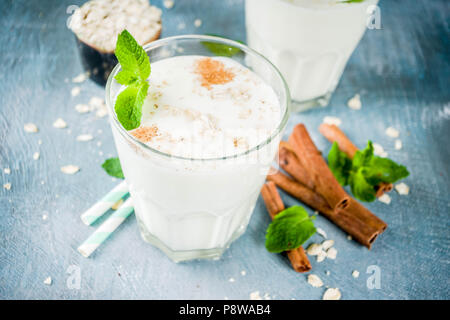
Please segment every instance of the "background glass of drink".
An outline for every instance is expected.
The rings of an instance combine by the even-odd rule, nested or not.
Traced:
[[[275,155],[290,112],[290,98],[287,85],[279,72],[266,58],[244,45],[227,39],[207,36],[188,35],[161,39],[144,47],[152,63],[167,58],[182,55],[191,55],[214,56],[206,44],[217,44],[239,50],[230,58],[251,69],[268,84],[272,87],[278,98],[281,110],[279,124],[271,135],[264,138],[260,144],[241,154],[213,159],[187,158],[163,153],[142,143],[125,130],[118,121],[114,111],[114,103],[121,86],[113,79],[120,70],[120,65],[116,66],[109,77],[106,87],[106,97],[114,139],[129,190],[134,204],[136,217],[143,239],[161,249],[174,261],[179,261],[202,258],[218,258],[229,245],[245,231],[259,194],[261,188]]]
[[[246,24],[248,45],[264,55],[279,68],[287,82],[294,102],[293,109],[299,111],[316,106],[326,106],[340,79],[349,58],[364,34],[371,11],[379,0],[367,0],[357,3],[338,3],[338,0],[246,0]]]

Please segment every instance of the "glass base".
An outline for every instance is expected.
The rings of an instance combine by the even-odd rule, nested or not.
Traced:
[[[308,100],[304,101],[300,101],[292,100],[292,112],[300,112],[317,107],[325,107],[328,105],[332,95],[332,92],[329,92],[324,95]]]
[[[143,240],[149,243],[162,251],[173,261],[177,263],[179,262],[199,259],[203,259],[218,260],[227,249],[228,249],[232,242],[239,238],[245,231],[248,224],[248,220],[245,225],[241,225],[233,234],[229,241],[227,242],[225,246],[218,248],[207,249],[187,250],[179,250],[175,251],[166,245],[156,237],[150,233],[136,215],[136,217],[140,231],[141,237]]]

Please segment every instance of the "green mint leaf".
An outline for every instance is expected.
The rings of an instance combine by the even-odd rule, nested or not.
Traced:
[[[358,199],[362,201],[371,202],[376,199],[376,192],[373,184],[370,184],[366,179],[364,171],[364,168],[361,168],[355,172],[352,172],[349,178],[349,182],[351,189],[352,194]]]
[[[129,71],[123,70],[122,70],[114,77],[117,82],[123,85],[130,85],[135,83],[140,80],[138,76],[134,73]]]
[[[353,158],[352,165],[354,169],[359,169],[357,168],[369,166],[372,159],[374,150],[372,142],[369,140],[366,148],[362,150],[358,150],[355,154]]]
[[[114,157],[116,158],[110,158],[105,161],[102,165],[102,167],[109,175],[117,178],[124,179],[124,177],[119,159],[120,158]]]
[[[241,51],[238,47],[231,46],[224,44],[213,42],[207,41],[202,42],[202,44],[211,52],[217,56],[220,56],[231,57],[240,52]],[[213,34],[209,34],[207,35],[224,38],[223,37]],[[236,41],[241,43],[243,43],[240,41]]]
[[[394,183],[401,179],[407,177],[409,173],[406,167],[398,164],[390,159],[386,158],[382,158],[374,155],[374,149],[371,141],[368,141],[367,147],[363,150],[358,150],[355,154],[354,158],[351,160],[340,150],[336,142],[333,145],[328,156],[328,162],[330,169],[340,184],[344,186],[350,185],[352,193],[357,199],[364,201],[371,202],[376,199],[376,187],[381,183]]]
[[[352,167],[352,160],[343,152],[339,148],[337,142],[334,142],[330,151],[328,155],[328,164],[332,172],[339,183],[343,186],[347,185],[350,174]]]
[[[136,85],[129,86],[119,94],[116,100],[115,106],[115,110],[117,117],[119,121],[126,130],[131,130],[139,127],[142,114],[142,106],[146,97],[149,86],[148,82],[141,82]]]
[[[382,158],[375,155],[371,160],[370,165],[366,167],[364,172],[366,179],[369,183],[373,185],[377,185],[382,182],[389,183],[394,183],[399,180],[408,177],[409,173],[406,167],[398,164],[390,159],[386,158]]]
[[[284,210],[276,215],[274,219],[269,226],[266,233],[266,239],[265,243],[266,249],[270,252],[278,253],[281,252],[296,249],[309,239],[316,231],[313,222],[314,216],[310,217],[304,208],[300,206],[294,206]]]
[[[347,1],[342,1],[342,3],[359,3],[365,1],[363,0],[345,0]]]
[[[122,70],[135,75],[135,77],[143,81],[149,77],[151,70],[149,59],[144,49],[141,47],[126,29],[119,34],[115,50],[115,54],[121,66]]]

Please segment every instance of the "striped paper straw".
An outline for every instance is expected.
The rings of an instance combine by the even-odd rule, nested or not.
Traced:
[[[78,247],[78,251],[86,258],[100,246],[134,210],[131,198],[128,198],[119,209],[112,214],[91,236]]]
[[[128,194],[128,189],[125,181],[123,181],[102,198],[102,199],[95,204],[81,215],[82,221],[87,225],[91,225],[100,217],[105,213],[118,201]]]

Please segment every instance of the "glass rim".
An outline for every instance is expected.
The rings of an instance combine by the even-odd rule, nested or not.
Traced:
[[[286,105],[285,110],[277,127],[270,135],[267,139],[263,140],[262,142],[246,151],[227,156],[211,158],[192,158],[169,154],[153,148],[142,142],[129,133],[120,123],[114,110],[111,99],[111,86],[115,76],[120,70],[120,62],[115,66],[108,77],[105,89],[106,101],[108,112],[113,124],[124,138],[141,147],[152,152],[164,157],[172,159],[195,161],[219,161],[231,159],[236,159],[247,155],[257,151],[271,142],[282,132],[287,123],[291,109],[291,103],[290,92],[286,81],[277,67],[264,56],[248,46],[236,41],[225,38],[213,36],[192,34],[190,35],[184,35],[168,37],[157,40],[143,46],[144,50],[147,52],[175,41],[184,40],[197,40],[210,41],[225,44],[236,47],[245,52],[251,54],[264,61],[274,70],[284,89],[286,101],[280,101],[280,106]]]

